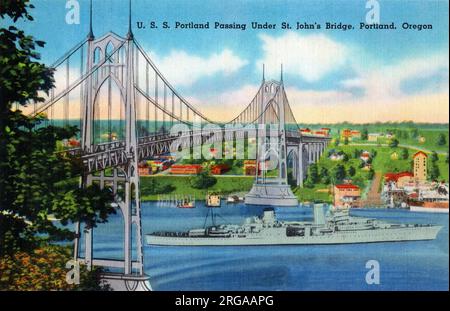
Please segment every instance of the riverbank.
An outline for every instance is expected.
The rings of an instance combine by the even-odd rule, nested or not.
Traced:
[[[254,180],[253,176],[215,176],[217,181],[213,186],[206,189],[199,189],[193,188],[190,184],[190,180],[193,176],[180,176],[166,175],[160,176],[141,176],[140,180],[141,198],[142,201],[156,201],[160,195],[174,195],[183,196],[181,195],[191,196],[198,200],[204,200],[207,193],[210,192],[215,192],[220,193],[223,195],[234,193],[248,192],[251,188]],[[152,194],[152,179],[156,180],[158,184],[162,189],[165,186],[170,186],[170,191],[158,194]]]

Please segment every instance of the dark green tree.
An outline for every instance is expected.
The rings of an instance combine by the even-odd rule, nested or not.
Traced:
[[[405,159],[404,160],[408,159],[409,155],[409,152],[407,148],[402,148],[400,154],[401,159]]]
[[[204,171],[190,179],[190,184],[193,188],[198,189],[206,189],[214,185],[217,181],[216,177],[213,176]]]
[[[373,179],[375,175],[375,171],[372,169],[370,169],[368,173],[368,179],[371,180]]]
[[[0,256],[34,248],[44,240],[48,241],[74,239],[74,233],[64,227],[58,226],[48,218],[53,214],[63,225],[69,222],[81,221],[92,227],[107,220],[108,214],[115,212],[110,203],[113,197],[109,190],[100,190],[96,185],[81,190],[78,185],[82,166],[79,160],[73,159],[66,155],[55,153],[57,142],[75,136],[78,129],[72,127],[60,128],[51,126],[43,127],[44,116],[29,117],[22,114],[20,110],[12,110],[13,105],[25,106],[32,103],[44,101],[39,92],[48,93],[54,83],[52,70],[39,62],[40,57],[35,48],[44,46],[44,42],[36,40],[14,26],[0,27],[0,244]],[[15,22],[20,19],[33,20],[27,11],[34,7],[27,1],[2,0],[0,7],[1,25],[7,20]]]
[[[349,144],[349,140],[348,137],[345,137],[344,140],[344,145],[348,145]]]
[[[317,164],[314,163],[309,166],[307,175],[306,184],[306,185],[313,186],[319,182],[320,180],[320,178]]]
[[[332,174],[334,182],[337,183],[341,182],[346,176],[346,172],[345,167],[341,164],[339,164],[335,166],[333,170],[333,174]]]
[[[434,163],[438,161],[439,159],[437,152],[433,151],[431,154],[430,159],[432,163]]]
[[[438,180],[440,175],[440,171],[438,165],[437,167],[436,163],[433,163],[429,171],[429,176],[431,180]]]
[[[343,154],[343,162],[348,162],[349,161],[349,157],[348,154],[344,153]]]
[[[351,165],[348,169],[348,175],[352,177],[356,174],[356,171],[354,167],[352,166]]]
[[[368,130],[367,128],[363,128],[361,132],[361,139],[363,140],[367,140],[368,138]]]
[[[388,145],[390,146],[388,147],[395,148],[399,145],[399,143],[398,139],[394,138],[390,140]]]
[[[446,145],[446,136],[442,133],[441,132],[438,136],[437,140],[437,144],[438,146],[442,146]]]

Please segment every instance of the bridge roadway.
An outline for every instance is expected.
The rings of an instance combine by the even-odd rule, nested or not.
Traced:
[[[189,131],[175,137],[169,133],[163,133],[139,138],[138,151],[138,158],[141,160],[169,152],[174,152],[178,151],[180,146],[184,150],[193,146],[216,143],[220,141],[228,141],[244,139],[255,138],[257,133],[256,130],[251,130],[221,129],[220,133],[214,130],[208,131]],[[65,152],[73,156],[80,156],[86,173],[90,173],[124,165],[134,156],[133,152],[127,153],[124,141],[114,141],[110,142],[97,144],[92,146],[92,150],[83,150],[80,148],[68,149]],[[315,151],[321,154],[331,138],[327,137],[312,135],[302,135],[296,131],[286,131],[287,148],[290,149],[301,144],[306,145],[307,158],[310,159],[308,163],[313,161],[316,157],[312,148],[308,148],[309,145],[317,145],[320,147]],[[278,137],[277,133],[271,134],[269,130],[265,137]],[[178,143],[174,142],[178,139]]]

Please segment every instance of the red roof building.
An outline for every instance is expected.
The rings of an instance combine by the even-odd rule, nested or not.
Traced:
[[[347,208],[354,207],[359,205],[360,195],[360,189],[357,185],[349,184],[340,184],[336,185],[335,184],[334,195],[335,208]]]
[[[198,174],[202,172],[202,166],[198,164],[182,165],[178,164],[176,165],[172,165],[171,168],[170,172],[173,174]]]
[[[211,166],[211,174],[216,175],[220,175],[224,173],[230,169],[229,165],[225,164],[216,164]]]

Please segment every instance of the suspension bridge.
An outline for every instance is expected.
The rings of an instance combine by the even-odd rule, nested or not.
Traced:
[[[268,178],[265,169],[256,169],[254,186],[245,198],[246,204],[285,206],[298,206],[298,201],[288,185],[287,168],[291,165],[293,178],[300,187],[306,176],[307,167],[319,159],[330,139],[322,136],[302,135],[287,98],[282,73],[280,81],[266,81],[264,75],[259,89],[248,105],[233,119],[228,122],[217,122],[206,116],[179,94],[159,70],[133,35],[131,28],[131,3],[130,8],[128,33],[123,37],[111,32],[96,38],[92,30],[92,6],[91,2],[89,32],[86,38],[66,53],[51,66],[55,71],[55,86],[49,93],[45,102],[33,105],[31,115],[46,114],[49,123],[57,125],[77,125],[80,130],[79,145],[63,151],[82,159],[84,169],[81,178],[81,188],[96,183],[102,188],[109,187],[115,195],[115,205],[124,218],[124,249],[123,260],[99,259],[93,255],[93,228],[77,223],[74,257],[88,267],[99,266],[120,271],[105,274],[104,278],[117,290],[150,290],[149,277],[144,273],[138,164],[141,160],[162,154],[191,149],[196,146],[220,144],[226,141],[246,140],[256,145],[256,168],[264,167],[270,157],[275,156],[277,176]]]

